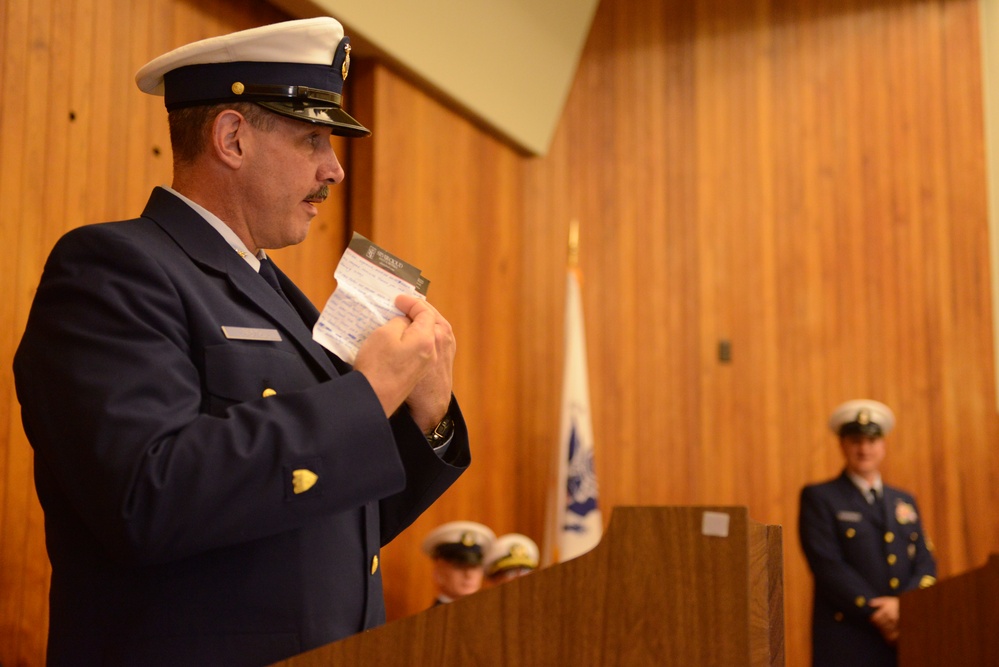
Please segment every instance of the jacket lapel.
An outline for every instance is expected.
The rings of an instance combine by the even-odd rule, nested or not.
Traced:
[[[241,293],[316,362],[329,377],[336,377],[339,373],[331,358],[319,344],[312,340],[311,328],[318,316],[318,312],[308,299],[281,271],[277,271],[282,288],[295,305],[294,309],[239,255],[212,226],[183,201],[161,188],[155,188],[142,215],[156,222],[203,271],[223,275],[235,291]]]

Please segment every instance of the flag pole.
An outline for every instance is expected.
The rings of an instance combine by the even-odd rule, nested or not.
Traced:
[[[550,495],[547,514],[545,518],[545,538],[543,543],[541,565],[551,565],[564,559],[567,555],[561,552],[562,532],[564,528],[567,496],[568,458],[568,444],[565,440],[564,423],[567,416],[566,392],[570,391],[568,369],[576,362],[567,343],[570,339],[569,332],[574,328],[570,325],[575,309],[569,296],[574,292],[578,295],[578,286],[581,281],[581,272],[579,268],[579,220],[574,219],[569,222],[569,232],[566,261],[567,282],[564,340],[563,376],[560,401],[562,413],[557,442],[554,453],[553,479],[550,483]],[[575,283],[576,287],[570,287],[568,283]]]
[[[567,263],[569,268],[577,271],[579,263],[579,223],[577,219],[573,219],[570,223],[569,227],[568,250],[568,256]]]
[[[565,491],[562,487],[565,477],[565,453],[559,439],[556,439],[556,445],[553,458],[554,464],[545,520],[545,534],[543,542],[541,558],[541,565],[546,566],[559,562],[558,548],[559,534]],[[569,222],[566,266],[568,272],[575,274],[578,280],[579,250],[579,224],[578,219],[573,219]],[[564,359],[563,364],[568,362]]]

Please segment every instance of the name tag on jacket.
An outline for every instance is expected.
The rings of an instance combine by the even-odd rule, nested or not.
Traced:
[[[837,520],[847,522],[862,522],[862,514],[858,512],[850,511],[841,511],[836,514]]]
[[[277,329],[240,327],[224,325],[220,327],[227,339],[235,340],[272,341],[282,341],[281,337]]]

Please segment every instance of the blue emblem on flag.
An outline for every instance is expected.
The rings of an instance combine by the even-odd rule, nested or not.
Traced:
[[[580,447],[578,441],[575,426],[570,432],[569,445],[569,464],[567,474],[567,511],[572,515],[582,518],[591,512],[597,509],[597,482],[594,469],[594,462],[592,450]],[[586,527],[579,523],[568,523],[563,527],[567,530],[583,532]]]

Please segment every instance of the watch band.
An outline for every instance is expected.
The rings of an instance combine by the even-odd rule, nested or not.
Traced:
[[[454,427],[454,422],[450,415],[446,414],[433,430],[425,436],[431,446],[436,447],[443,445],[449,440],[453,433]]]

